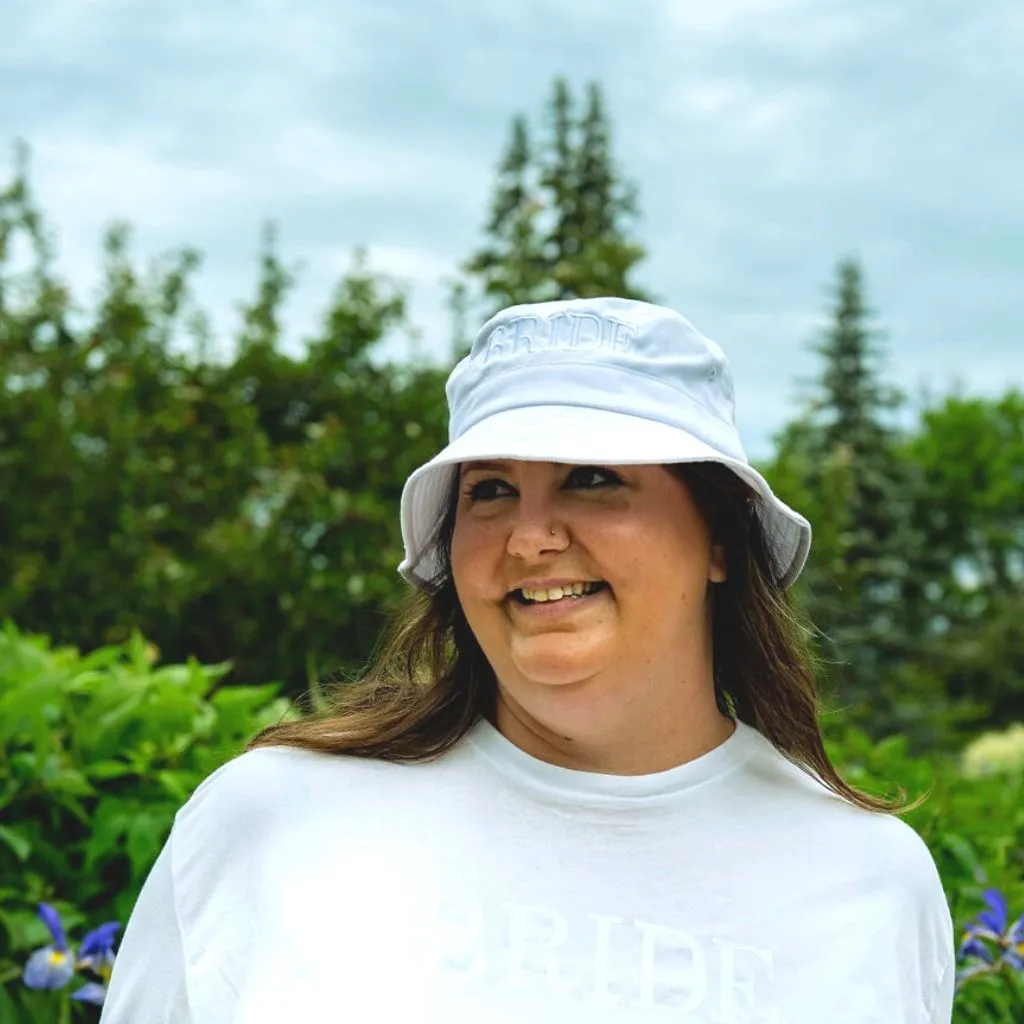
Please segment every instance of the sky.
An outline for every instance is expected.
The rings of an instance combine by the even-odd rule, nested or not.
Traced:
[[[592,79],[604,87],[618,168],[638,186],[642,216],[635,231],[649,252],[635,279],[721,344],[733,366],[739,427],[751,457],[762,458],[820,366],[811,348],[822,326],[838,259],[860,258],[886,351],[885,374],[917,403],[955,388],[992,396],[1024,381],[1024,0],[486,0],[376,0],[4,0],[0,7],[0,145],[23,139],[32,148],[32,185],[58,240],[60,270],[84,302],[96,295],[103,229],[115,220],[131,220],[140,259],[192,245],[205,254],[195,289],[225,347],[238,326],[237,305],[253,292],[261,225],[277,223],[283,260],[303,266],[284,313],[287,345],[297,350],[313,330],[355,247],[367,247],[370,267],[398,277],[408,288],[415,335],[389,339],[383,354],[446,359],[452,346],[446,282],[479,243],[498,163],[515,113],[539,125],[556,74],[580,95]],[[0,181],[14,166],[0,151]]]

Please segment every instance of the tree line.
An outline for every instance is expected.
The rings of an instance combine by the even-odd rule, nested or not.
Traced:
[[[202,257],[187,247],[140,267],[126,224],[111,226],[103,240],[100,298],[83,308],[59,276],[48,228],[32,192],[27,156],[22,150],[0,198],[0,618],[85,650],[125,641],[135,627],[155,642],[166,662],[232,663],[221,685],[280,682],[295,697],[320,678],[353,675],[370,655],[387,612],[400,595],[397,507],[406,475],[445,443],[444,382],[448,367],[375,358],[375,347],[408,319],[405,293],[356,254],[334,290],[320,325],[295,357],[282,351],[281,308],[295,280],[280,258],[274,228],[265,227],[254,293],[243,305],[230,357],[210,357],[210,334],[191,288]],[[901,731],[917,750],[954,744],[969,734],[1024,718],[1024,395],[1012,388],[994,399],[953,393],[931,402],[908,428],[895,425],[905,399],[889,383],[860,263],[844,258],[837,262],[827,328],[816,342],[819,370],[813,390],[779,433],[763,470],[782,498],[805,512],[815,528],[815,547],[795,597],[813,622],[822,686],[832,702],[875,738]],[[463,262],[452,296],[454,352],[466,348],[466,325],[511,302],[609,294],[656,299],[640,284],[639,193],[616,164],[602,90],[592,83],[581,99],[560,79],[540,120],[516,116],[500,160],[480,246]]]

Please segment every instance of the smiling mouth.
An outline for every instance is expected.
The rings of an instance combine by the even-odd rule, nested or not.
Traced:
[[[609,589],[608,584],[603,581],[591,581],[585,583],[575,584],[569,587],[560,587],[547,590],[530,590],[516,589],[510,592],[509,597],[518,604],[524,606],[564,602],[573,602],[600,592]]]

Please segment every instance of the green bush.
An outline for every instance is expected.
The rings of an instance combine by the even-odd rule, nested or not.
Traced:
[[[19,977],[28,953],[49,943],[49,935],[36,913],[40,901],[57,907],[70,934],[78,935],[105,920],[126,922],[144,879],[168,835],[175,812],[204,777],[238,753],[258,728],[296,714],[286,699],[277,697],[278,685],[217,687],[217,680],[228,671],[229,665],[156,665],[157,651],[137,633],[125,645],[104,647],[85,656],[72,648],[51,649],[48,637],[23,635],[8,622],[0,633],[0,973],[0,1021],[42,1020],[43,1009],[64,994],[24,991]],[[82,1019],[96,1019],[95,1009],[75,1006]]]
[[[825,717],[823,732],[829,754],[849,783],[876,795],[894,795],[897,783],[913,798],[932,790],[927,802],[903,817],[926,842],[937,864],[960,944],[967,928],[985,907],[981,894],[994,888],[1006,895],[1012,919],[1024,912],[1024,770],[1012,765],[984,777],[972,778],[960,755],[932,754],[926,758],[909,755],[907,738],[896,734],[874,744],[859,730],[845,723],[839,714]],[[954,1024],[1021,1024],[1024,1020],[1024,975],[1019,971],[1012,975],[974,977],[957,988]]]

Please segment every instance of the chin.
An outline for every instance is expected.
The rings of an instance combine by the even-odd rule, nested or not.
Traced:
[[[600,650],[572,650],[562,635],[550,643],[534,640],[511,652],[514,669],[526,681],[540,685],[562,687],[585,683],[599,673],[609,662]]]
[[[594,676],[595,672],[582,667],[563,664],[520,664],[515,667],[525,684],[545,687],[562,688],[574,686],[582,686]]]

